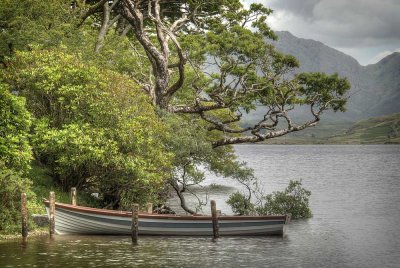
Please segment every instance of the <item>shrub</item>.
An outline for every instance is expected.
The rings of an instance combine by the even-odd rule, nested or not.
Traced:
[[[0,82],[0,232],[5,233],[9,233],[17,231],[20,226],[20,205],[21,193],[24,192],[28,194],[28,200],[33,201],[27,204],[35,204],[35,195],[30,189],[31,181],[25,177],[30,167],[30,163],[32,156],[31,148],[28,142],[28,133],[31,123],[31,118],[29,113],[25,107],[25,99],[10,93],[10,87]]]
[[[10,93],[10,87],[0,82],[0,159],[4,162],[4,166],[26,173],[28,171],[32,155],[31,149],[28,142],[28,133],[31,123],[31,118],[29,113],[25,107],[25,99]]]
[[[36,202],[34,193],[30,189],[31,185],[31,181],[25,177],[20,173],[7,168],[4,163],[5,162],[0,161],[0,233],[12,233],[18,231],[20,227],[19,223],[21,216],[20,212],[21,204],[20,202],[21,198],[21,193],[26,192],[28,199],[28,203],[34,206],[35,200]]]
[[[129,77],[112,71],[103,69],[83,60],[80,55],[72,55],[62,47],[58,49],[48,50],[33,49],[29,52],[17,52],[4,73],[8,80],[27,100],[27,107],[34,117],[31,140],[36,160],[50,169],[55,180],[67,191],[70,187],[99,192],[106,203],[114,208],[134,202],[145,202],[153,197],[162,187],[170,169],[171,155],[163,143],[170,131],[157,115],[150,100]]]
[[[257,212],[260,214],[270,215],[271,214],[291,214],[292,219],[309,218],[313,216],[309,207],[309,199],[311,192],[303,188],[301,181],[291,180],[287,188],[282,192],[275,192],[264,197],[265,202],[264,205],[257,208]]]
[[[231,206],[233,213],[241,215],[250,215],[254,214],[263,215],[281,215],[290,214],[292,219],[309,218],[313,216],[309,207],[309,199],[311,192],[302,187],[301,181],[291,180],[287,188],[282,192],[278,191],[267,195],[258,200],[262,205],[257,206],[252,203],[248,197],[238,192],[231,194],[227,202]]]
[[[248,198],[239,192],[238,192],[231,194],[228,199],[227,204],[231,206],[233,212],[238,215],[249,215],[254,213],[254,206]]]

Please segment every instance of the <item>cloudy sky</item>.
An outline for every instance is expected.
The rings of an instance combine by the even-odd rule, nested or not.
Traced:
[[[242,0],[247,4],[255,2],[262,3],[268,7],[272,8],[274,12],[268,20],[271,27],[275,30],[285,30],[290,32],[296,36],[309,39],[314,39],[354,57],[363,65],[375,63],[384,57],[396,51],[400,53],[400,0]]]

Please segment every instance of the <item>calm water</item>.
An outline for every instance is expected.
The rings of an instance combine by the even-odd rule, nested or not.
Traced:
[[[267,192],[282,190],[286,187],[290,179],[302,179],[304,186],[312,191],[311,202],[314,217],[308,220],[294,221],[288,226],[284,237],[242,238],[222,238],[215,242],[207,238],[141,237],[137,247],[131,246],[129,237],[73,236],[58,236],[51,240],[47,238],[29,240],[25,248],[18,242],[0,243],[0,267],[32,266],[37,267],[130,267],[134,266],[143,267],[291,267],[400,267],[400,145],[375,146],[236,146],[237,155],[255,169],[257,175],[262,181]],[[216,199],[218,208],[227,213],[229,209],[223,201],[234,188],[225,188],[210,194],[211,199]],[[234,187],[239,187],[231,181],[210,176],[206,183],[216,183]]]

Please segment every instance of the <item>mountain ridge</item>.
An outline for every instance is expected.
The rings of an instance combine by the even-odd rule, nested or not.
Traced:
[[[328,121],[353,121],[400,112],[400,53],[396,52],[392,53],[376,63],[363,66],[353,57],[326,45],[319,41],[311,39],[298,38],[289,32],[285,31],[277,31],[278,40],[270,42],[282,53],[294,55],[300,61],[300,66],[296,72],[324,72],[330,74],[337,73],[341,76],[347,77],[352,87],[349,93],[349,98],[347,106],[347,112],[343,113],[329,113],[325,116]]]

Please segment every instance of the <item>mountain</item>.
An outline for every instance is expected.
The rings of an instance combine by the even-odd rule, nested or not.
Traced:
[[[300,61],[300,67],[296,72],[314,72],[337,73],[348,78],[352,86],[349,95],[350,97],[347,106],[347,112],[334,114],[329,112],[325,117],[327,121],[355,121],[366,118],[400,112],[400,53],[394,53],[386,57],[376,64],[366,66],[362,66],[352,57],[314,40],[299,38],[288,32],[283,31],[277,33],[279,40],[272,42],[279,51],[295,56]]]
[[[353,76],[359,76],[362,66],[355,59],[348,55],[330,47],[325,45],[321,42],[310,39],[305,39],[296,37],[290,33],[285,31],[279,31],[275,33],[278,35],[278,41],[272,42],[278,50],[286,54],[290,54],[294,56],[299,60],[300,64],[299,72],[316,72],[337,73],[344,76],[348,75]]]
[[[377,115],[393,113],[400,111],[400,53],[396,52],[386,57],[377,63],[378,64],[369,65],[363,68],[363,78],[370,83],[370,89],[373,89],[373,93],[372,98],[376,98],[374,102],[368,102],[370,111],[376,111]]]

